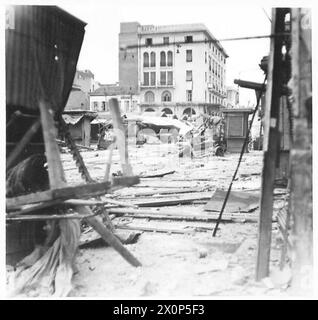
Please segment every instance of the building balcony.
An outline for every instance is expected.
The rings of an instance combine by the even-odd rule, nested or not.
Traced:
[[[141,83],[140,86],[142,88],[155,88],[158,86],[155,84],[147,84]]]
[[[157,87],[160,88],[174,88],[175,86],[175,81],[174,81],[171,83],[169,83],[165,82],[165,83],[158,81],[157,83]]]

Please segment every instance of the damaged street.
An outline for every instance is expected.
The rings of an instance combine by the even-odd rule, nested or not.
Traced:
[[[177,145],[163,144],[158,140],[157,144],[145,144],[141,146],[129,146],[130,161],[135,173],[140,176],[169,173],[159,178],[142,178],[138,185],[115,192],[110,198],[129,204],[139,204],[140,209],[125,208],[109,210],[114,225],[122,232],[126,233],[125,237],[135,234],[132,244],[126,245],[142,263],[142,267],[135,269],[128,264],[111,248],[104,245],[92,231],[83,232],[81,241],[85,243],[81,247],[77,261],[79,271],[74,280],[74,289],[70,296],[105,296],[106,291],[108,297],[177,296],[246,295],[283,294],[289,281],[288,270],[283,271],[288,277],[280,281],[273,279],[257,284],[254,275],[257,241],[257,224],[259,212],[258,201],[251,210],[247,209],[240,211],[239,207],[229,201],[228,206],[230,210],[225,210],[217,237],[213,238],[212,233],[221,206],[214,204],[215,210],[206,210],[209,201],[216,190],[226,190],[238,159],[238,154],[228,154],[224,157],[178,158]],[[238,177],[233,186],[233,192],[239,191],[259,197],[261,182],[262,152],[255,151],[244,155]],[[102,178],[104,173],[104,164],[108,151],[83,151],[82,155],[93,177],[97,180]],[[277,226],[274,222],[273,227],[272,265],[279,270],[280,249],[282,244]],[[75,184],[81,182],[74,180],[76,169],[70,169],[71,156],[63,155],[63,164],[68,180]],[[282,205],[285,190],[275,189],[277,210]],[[119,155],[116,151],[113,155],[112,173],[120,171]],[[242,200],[248,204],[249,198]],[[164,205],[169,200],[172,205]]]

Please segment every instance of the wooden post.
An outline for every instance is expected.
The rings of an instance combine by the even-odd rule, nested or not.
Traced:
[[[281,38],[272,38],[271,43],[268,70],[268,82],[266,88],[266,105],[264,117],[264,134],[263,147],[264,153],[262,177],[262,189],[260,205],[260,214],[258,238],[258,246],[256,272],[256,280],[258,281],[268,276],[269,274],[270,253],[272,225],[273,201],[273,195],[275,175],[279,141],[279,111],[282,79],[281,76],[281,56],[282,42]],[[280,33],[284,31],[284,23],[285,9],[278,8],[272,10],[272,34]]]
[[[116,137],[116,141],[119,151],[121,162],[123,173],[125,175],[132,175],[132,170],[131,166],[129,162],[128,151],[128,142],[126,136],[126,131],[121,118],[118,102],[117,98],[113,98],[109,100],[109,105],[112,118],[113,122],[114,132]]]
[[[313,217],[312,194],[312,121],[311,117],[312,107],[311,96],[312,98],[312,79],[311,16],[310,9],[296,8],[292,10],[291,18],[292,30],[292,45],[291,49],[292,57],[292,74],[291,87],[293,94],[293,102],[292,107],[294,118],[294,135],[293,143],[290,154],[291,176],[290,210],[291,210],[293,224],[292,229],[293,254],[292,256],[293,287],[297,288],[297,294],[301,291],[309,292],[308,289],[312,288],[313,260]]]

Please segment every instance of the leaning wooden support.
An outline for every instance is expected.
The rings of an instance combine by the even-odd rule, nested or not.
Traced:
[[[118,102],[118,100],[114,98],[112,98],[109,102],[109,106],[113,122],[113,125],[116,138],[116,143],[118,147],[120,156],[121,164],[124,176],[125,175],[132,175],[132,168],[129,162],[128,149],[128,142],[126,136],[126,131],[121,119],[120,110]]]
[[[96,230],[105,241],[107,243],[111,246],[128,262],[132,265],[132,266],[137,267],[141,266],[141,262],[131,254],[129,250],[122,245],[122,244],[114,234],[104,226],[102,222],[96,217],[90,217],[83,219]],[[87,207],[81,206],[76,206],[75,209],[77,211],[82,215],[89,215],[91,214],[91,210]]]
[[[110,172],[112,157],[115,143],[116,139],[116,137],[114,137],[113,142],[110,146],[108,150],[109,151],[108,156],[106,163],[106,168],[104,177],[104,181],[109,181],[110,176]]]
[[[6,169],[8,170],[20,154],[28,143],[29,143],[34,135],[38,130],[40,126],[40,121],[38,118],[27,131],[23,137],[18,143],[11,153],[10,154],[6,162]]]

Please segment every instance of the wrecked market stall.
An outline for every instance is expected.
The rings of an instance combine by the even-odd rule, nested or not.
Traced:
[[[138,183],[138,177],[134,177],[129,166],[125,166],[125,177],[110,180],[106,175],[104,181],[97,183],[91,178],[73,139],[63,119],[62,114],[72,86],[78,57],[83,40],[85,23],[56,7],[50,6],[11,6],[7,8],[6,43],[6,74],[7,158],[6,164],[7,176],[6,197],[7,245],[6,250],[7,264],[15,266],[13,291],[17,293],[32,290],[43,290],[45,295],[66,296],[72,288],[71,281],[75,269],[74,260],[77,251],[81,227],[80,223],[82,219],[99,233],[104,240],[132,265],[137,266],[141,263],[124,247],[118,237],[113,234],[111,223],[103,205],[109,203],[102,200],[99,196],[117,188]],[[58,131],[63,134],[84,182],[70,188],[66,181],[57,143]],[[112,110],[117,122],[120,118],[117,114],[119,109],[115,102]],[[96,200],[90,208],[83,199],[92,198]],[[95,215],[103,214],[104,223]]]

